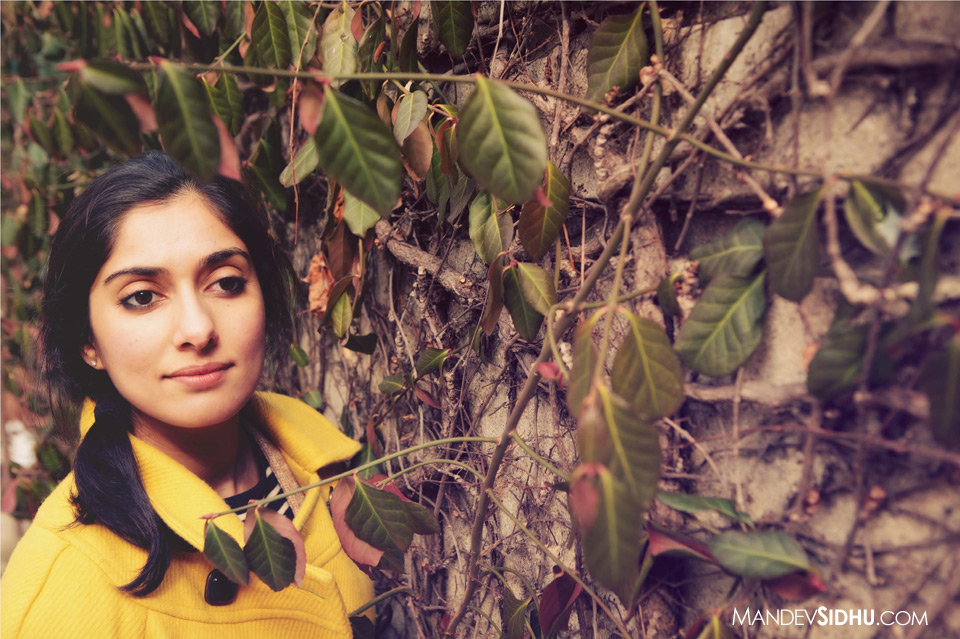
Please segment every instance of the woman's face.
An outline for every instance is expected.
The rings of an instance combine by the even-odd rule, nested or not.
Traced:
[[[224,423],[234,418],[253,393],[261,373],[265,348],[265,311],[261,290],[245,244],[217,215],[201,196],[188,191],[165,203],[137,206],[125,214],[117,232],[111,253],[99,272],[89,294],[91,341],[82,351],[87,364],[106,371],[117,390],[133,406],[135,429],[200,428]]]

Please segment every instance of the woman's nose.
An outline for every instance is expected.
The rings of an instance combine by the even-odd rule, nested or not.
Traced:
[[[209,310],[200,298],[195,295],[181,295],[180,300],[179,317],[174,338],[176,347],[183,349],[192,348],[201,351],[206,350],[217,343],[217,334],[214,320]]]

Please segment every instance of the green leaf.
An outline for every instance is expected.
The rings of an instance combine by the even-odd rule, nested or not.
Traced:
[[[212,35],[216,30],[217,25],[220,13],[220,7],[216,2],[202,1],[188,1],[183,2],[183,8],[190,21],[204,34],[208,36]]]
[[[322,118],[315,135],[319,154],[319,165],[348,191],[371,206],[383,217],[388,217],[400,195],[402,171],[402,162],[399,151],[390,132],[376,114],[357,101],[327,87]]]
[[[699,278],[705,285],[714,277],[722,274],[738,277],[749,277],[753,272],[757,264],[763,256],[763,235],[766,227],[764,223],[753,218],[744,218],[726,235],[691,251],[690,258],[699,262]]]
[[[620,396],[628,399],[636,410],[650,420],[674,414],[684,401],[683,372],[680,362],[663,328],[651,320],[638,317],[632,313],[627,313],[630,329],[615,356],[611,378],[613,389]]]
[[[249,584],[249,568],[243,551],[237,542],[229,535],[212,522],[208,520],[205,524],[204,543],[203,553],[227,578],[236,583],[245,585]]]
[[[53,131],[59,153],[64,156],[70,156],[74,148],[74,140],[71,126],[59,106],[54,109],[54,126]]]
[[[102,142],[117,152],[127,156],[137,155],[141,149],[139,121],[127,102],[122,96],[103,93],[81,81],[79,98],[76,105],[76,119],[96,134]]]
[[[657,498],[666,505],[680,512],[693,513],[711,510],[718,512],[731,520],[744,523],[752,527],[753,522],[749,515],[738,510],[733,500],[721,498],[662,491],[657,494]]]
[[[428,347],[421,353],[416,362],[415,368],[417,372],[418,377],[422,377],[435,371],[439,370],[445,360],[450,356],[450,349],[440,349]]]
[[[509,213],[498,213],[495,200],[487,191],[481,191],[472,201],[469,208],[469,236],[478,255],[488,264],[492,264],[502,252],[506,251],[513,239],[513,226],[511,217]]]
[[[488,280],[489,284],[488,293],[483,313],[480,320],[480,326],[486,335],[491,335],[497,323],[502,312],[503,304],[503,277],[501,260],[494,260],[490,265],[488,271]]]
[[[319,412],[323,407],[324,402],[320,393],[315,389],[310,389],[301,396],[302,401]]]
[[[356,11],[345,2],[341,2],[337,8],[331,11],[324,23],[320,43],[320,48],[324,71],[330,75],[355,73],[357,68],[358,43],[352,32],[351,25]],[[334,88],[339,88],[341,81],[334,79],[330,86]]]
[[[298,367],[305,367],[309,365],[309,358],[306,352],[296,344],[291,344],[289,350],[291,357]]]
[[[519,334],[527,341],[533,341],[536,337],[544,318],[524,296],[517,267],[510,267],[503,271],[505,303],[510,313]]]
[[[896,243],[905,206],[905,201],[901,191],[864,183],[859,180],[853,180],[850,185],[844,208],[845,217],[851,230],[863,246],[877,255],[887,256]]]
[[[920,260],[917,297],[908,314],[907,322],[915,325],[927,319],[935,311],[934,295],[940,272],[939,262],[941,253],[940,248],[940,240],[944,227],[950,216],[949,211],[945,208],[934,214],[924,235],[923,250]]]
[[[354,533],[362,540],[381,550],[396,549],[404,551],[409,547],[414,533],[412,521],[401,498],[387,491],[378,489],[362,481],[356,481],[356,488],[345,513],[345,521]]]
[[[774,291],[783,297],[798,303],[810,290],[819,267],[819,236],[816,213],[825,189],[821,187],[811,192],[797,196],[787,204],[783,213],[766,229],[763,239],[764,253]]]
[[[602,102],[607,92],[614,86],[618,86],[622,92],[631,87],[638,82],[640,69],[647,61],[647,42],[643,31],[642,18],[643,7],[639,7],[633,14],[610,16],[597,29],[592,38],[587,58],[587,68],[588,82],[587,99],[597,102]]]
[[[342,339],[347,334],[352,318],[352,305],[350,297],[347,293],[343,293],[337,300],[330,314],[332,328],[337,337]]]
[[[809,570],[810,566],[808,557],[800,544],[788,535],[779,531],[769,532],[743,532],[734,530],[725,532],[708,542],[708,547],[717,561],[725,570],[739,576],[755,579],[771,579],[800,570]]]
[[[398,61],[399,67],[402,72],[418,72],[418,59],[417,42],[419,18],[412,23],[404,34],[401,42],[398,57]]]
[[[511,589],[505,586],[503,593],[503,630],[501,635],[501,639],[522,639],[526,636],[527,608],[531,600],[530,596],[522,601],[514,595]]]
[[[765,270],[752,279],[743,279],[725,275],[715,278],[706,289],[680,330],[674,348],[687,366],[699,372],[713,376],[722,376],[733,372],[747,361],[760,343],[762,336],[762,321],[766,306],[766,296],[764,290]]]
[[[214,110],[227,127],[231,134],[235,136],[240,132],[243,120],[243,95],[239,88],[235,77],[229,73],[222,73],[216,86],[212,86],[203,79],[203,83],[209,96]]]
[[[280,175],[279,180],[282,185],[286,187],[290,187],[301,182],[314,172],[319,163],[319,153],[315,137],[310,137],[304,143],[295,155],[291,163],[284,168]]]
[[[389,395],[402,391],[404,388],[404,376],[399,374],[395,374],[386,377],[382,380],[378,387],[381,393]]]
[[[247,0],[238,0],[225,3],[225,30],[224,34],[228,41],[233,41],[245,32],[245,20],[246,4]]]
[[[474,24],[474,20],[470,3],[451,0],[440,1],[434,0],[431,4],[431,12],[438,37],[453,58],[458,58],[462,56],[471,40]]]
[[[143,9],[146,23],[151,32],[160,43],[167,44],[170,40],[172,17],[172,9],[163,2],[148,2],[143,4]]]
[[[608,469],[600,466],[596,478],[596,491],[599,496],[599,504],[595,521],[582,537],[582,545],[584,557],[592,575],[604,586],[618,593],[634,589],[639,576],[639,562],[642,549],[641,533],[643,520],[642,510],[636,507],[624,483],[615,479]]]
[[[550,312],[550,308],[557,302],[557,295],[552,277],[542,268],[531,263],[521,262],[516,265],[519,277],[519,283],[525,299],[531,304],[536,311],[545,316]]]
[[[375,333],[369,333],[365,335],[358,335],[350,334],[346,342],[343,344],[344,348],[357,352],[369,355],[372,355],[376,348],[379,339]]]
[[[251,569],[260,579],[274,591],[281,591],[293,582],[296,571],[297,558],[294,543],[282,535],[262,518],[258,510],[248,513],[248,517],[254,516],[253,529],[243,551]]]
[[[546,140],[535,108],[529,101],[521,97],[504,84],[478,76],[475,89],[461,111],[457,132],[460,148],[471,151],[460,155],[459,162],[463,169],[494,195],[511,203],[525,202],[532,199],[542,179],[547,166]]]
[[[288,31],[288,38],[290,45],[292,63],[296,65],[299,57],[300,63],[298,68],[304,68],[315,55],[317,50],[318,31],[313,24],[313,12],[304,2],[287,0],[279,1],[279,6],[284,16]]]
[[[418,90],[401,97],[398,103],[393,133],[398,144],[403,144],[404,140],[419,126],[428,110],[428,102],[426,94],[422,91]]]
[[[624,482],[631,497],[631,506],[646,512],[656,495],[660,466],[660,456],[658,435],[655,428],[648,422],[640,418],[626,400],[611,392],[605,386],[599,385],[599,398],[610,444],[610,457],[605,463],[617,479]]]
[[[930,426],[936,440],[947,446],[956,446],[960,440],[960,334],[955,334],[945,347],[934,352],[927,361],[920,376],[918,384],[920,389],[928,395],[930,407]]]
[[[91,87],[104,94],[115,95],[121,95],[129,93],[146,93],[146,86],[142,76],[137,72],[117,61],[108,59],[90,60],[79,72],[79,78],[84,85]]]
[[[382,53],[380,48],[383,43],[388,40],[385,23],[383,15],[378,15],[375,21],[365,29],[358,43],[358,70],[362,72],[375,72],[383,69],[383,55],[378,56],[378,51]],[[377,98],[380,91],[381,82],[371,80],[360,81],[367,99],[373,100]]]
[[[673,273],[662,280],[658,286],[656,297],[658,303],[665,318],[669,322],[671,317],[677,317],[681,316],[681,311],[676,294],[675,283],[679,277],[680,273]]]
[[[343,218],[352,233],[359,237],[363,237],[370,228],[374,227],[381,217],[374,209],[348,192],[344,191],[344,201]]]
[[[55,150],[51,131],[47,125],[36,118],[32,112],[28,115],[30,126],[30,130],[34,138],[46,151],[51,152]]]
[[[283,13],[278,3],[268,1],[262,3],[254,18],[251,36],[251,46],[255,49],[258,61],[268,68],[287,69],[291,62],[291,47],[286,23]]]
[[[575,419],[579,419],[583,406],[583,402],[589,393],[599,359],[599,352],[592,338],[592,331],[602,313],[596,313],[587,320],[581,323],[575,330],[572,350],[572,363],[569,383],[567,391],[567,402],[570,413]]]
[[[158,127],[166,152],[186,169],[204,181],[210,180],[216,173],[220,159],[220,147],[218,131],[213,123],[208,100],[203,88],[196,78],[182,67],[168,61],[161,61],[158,77],[156,112]]]
[[[835,320],[808,366],[807,385],[809,391],[823,401],[827,401],[832,398],[856,387],[862,374],[864,357],[866,348],[869,328],[867,324],[855,325],[843,320]]]
[[[540,203],[539,199],[535,198],[526,203],[522,208],[517,227],[518,234],[525,249],[535,261],[539,261],[548,250],[553,247],[568,214],[570,183],[566,177],[552,162],[548,161],[545,194],[552,204],[547,207]]]

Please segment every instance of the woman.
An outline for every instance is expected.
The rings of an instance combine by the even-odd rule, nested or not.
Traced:
[[[81,440],[71,473],[41,506],[34,521],[10,559],[2,583],[1,639],[210,637],[253,638],[351,637],[347,614],[372,598],[372,584],[342,551],[326,506],[329,489],[314,489],[273,504],[304,536],[308,564],[302,585],[275,592],[253,576],[248,586],[231,584],[202,554],[205,515],[317,480],[323,466],[349,459],[360,447],[301,401],[269,393],[255,393],[267,352],[282,353],[291,333],[288,294],[290,268],[271,241],[266,220],[245,200],[240,185],[219,176],[210,184],[198,182],[163,153],[149,152],[102,175],[75,201],[61,222],[52,246],[45,285],[41,334],[43,376],[55,395],[85,401],[81,421]],[[217,518],[217,524],[243,545],[243,524],[237,514]]]

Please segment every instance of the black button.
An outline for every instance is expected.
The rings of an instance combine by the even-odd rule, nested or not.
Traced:
[[[216,606],[228,605],[234,601],[238,592],[239,585],[228,579],[225,574],[220,571],[215,569],[209,573],[206,582],[204,596],[206,602],[211,605]]]

